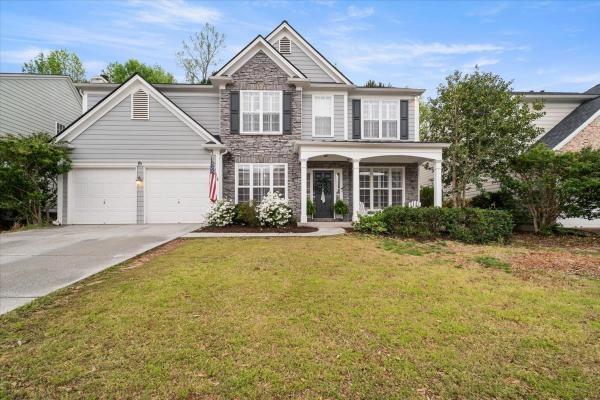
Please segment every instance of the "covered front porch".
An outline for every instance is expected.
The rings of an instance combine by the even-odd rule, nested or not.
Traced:
[[[401,142],[299,141],[294,144],[301,163],[301,183],[300,198],[301,202],[300,223],[308,223],[307,205],[309,198],[313,203],[315,221],[333,221],[340,218],[334,208],[336,201],[341,200],[349,207],[349,214],[346,218],[356,222],[360,214],[377,211],[392,205],[419,206],[418,168],[421,163],[428,161],[434,165],[434,205],[439,207],[442,203],[442,192],[441,173],[442,151],[448,145],[437,143]]]

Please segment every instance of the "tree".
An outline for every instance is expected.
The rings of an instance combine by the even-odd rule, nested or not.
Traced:
[[[370,88],[391,88],[393,84],[389,83],[387,85],[382,82],[376,82],[373,80],[368,80],[365,84],[364,88],[365,87]]]
[[[41,132],[30,135],[8,135],[0,138],[0,208],[14,211],[20,220],[30,223],[38,224],[43,222],[45,216],[47,221],[49,211],[56,203],[57,176],[69,171],[71,167],[71,162],[68,156],[68,150],[65,146],[54,144],[52,134]]]
[[[189,43],[182,42],[183,49],[177,53],[177,58],[178,64],[184,68],[186,75],[186,81],[192,83],[209,84],[208,75],[209,68],[219,62],[217,58],[220,52],[225,46],[225,36],[217,31],[212,25],[206,23],[201,31],[189,37]]]
[[[503,188],[509,191],[517,200],[526,207],[533,221],[535,232],[547,232],[551,230],[559,216],[568,217],[581,217],[590,219],[600,217],[600,150],[585,149],[578,153],[557,153],[543,144],[539,144],[511,160],[506,174],[501,181]]]
[[[135,73],[138,73],[143,78],[150,83],[158,84],[165,83],[174,83],[175,79],[173,75],[167,72],[159,65],[150,66],[141,62],[136,59],[130,59],[122,64],[118,62],[112,62],[101,72],[107,76],[110,82],[115,83],[122,83]]]
[[[456,71],[446,78],[446,83],[438,86],[438,97],[429,101],[429,112],[425,114],[427,130],[423,132],[423,138],[429,141],[450,143],[450,147],[444,150],[443,181],[450,189],[454,206],[465,207],[465,190],[469,183],[481,188],[486,179],[491,178],[497,179],[504,174],[509,160],[515,155],[524,151],[534,138],[542,133],[542,129],[535,126],[534,121],[543,115],[541,102],[537,102],[530,109],[521,96],[514,94],[511,89],[511,82],[503,80],[500,76],[482,72],[477,68],[472,74],[466,74]]]
[[[52,50],[47,56],[42,52],[28,62],[25,62],[22,67],[22,72],[28,73],[39,74],[65,75],[70,76],[74,82],[85,82],[85,69],[77,55],[75,53],[71,53],[64,49],[59,50]]]

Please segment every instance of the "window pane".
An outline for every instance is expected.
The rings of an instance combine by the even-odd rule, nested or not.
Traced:
[[[371,121],[365,120],[364,123],[364,137],[367,138],[378,138],[379,136],[379,122],[377,121]]]
[[[390,120],[389,121],[385,120],[383,121],[382,122],[382,137],[387,138],[396,138],[397,136],[397,121],[393,120],[394,121]]]
[[[268,187],[264,188],[260,188],[254,187],[253,192],[253,198],[254,202],[259,202],[264,198],[262,197],[266,196],[270,189]]]
[[[388,191],[387,189],[381,190],[383,189],[374,189],[373,192],[373,208],[378,209],[380,209],[388,206]]]
[[[263,116],[263,131],[266,132],[278,132],[279,130],[279,114],[271,113],[265,113]]]
[[[392,191],[392,205],[402,205],[402,190],[394,189]]]
[[[370,188],[370,170],[362,170],[361,168],[359,175],[359,180],[360,188]]]
[[[270,187],[270,165],[253,165],[253,181],[254,187],[261,186]]]
[[[284,199],[286,196],[285,187],[274,187],[273,190],[274,192],[279,193]]]
[[[315,103],[313,109],[315,116],[322,116],[331,117],[332,104],[333,100],[332,96],[313,96]]]
[[[392,188],[402,188],[402,170],[400,169],[393,169],[392,172]]]
[[[376,188],[388,188],[389,180],[389,171],[388,169],[378,168],[374,168],[373,171],[373,187]]]
[[[250,184],[250,170],[249,166],[240,166],[238,169],[238,186],[249,186]]]
[[[263,92],[263,111],[271,113],[280,113],[280,92]]]
[[[273,167],[273,186],[285,186],[285,167],[280,165],[277,165]]]
[[[238,188],[238,202],[248,202],[250,199],[250,189],[248,188]]]
[[[370,190],[368,189],[360,189],[360,194],[359,192],[360,198],[360,203],[361,201],[364,205],[366,209],[367,209],[371,208],[370,201]]]
[[[315,119],[315,135],[326,136],[330,136],[332,132],[331,129],[331,117],[316,116]]]

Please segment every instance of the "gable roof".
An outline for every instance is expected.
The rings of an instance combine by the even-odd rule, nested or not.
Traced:
[[[283,33],[284,32],[290,35],[306,54],[337,82],[352,85],[354,84],[338,69],[317,50],[299,33],[285,20],[266,36],[267,42]]]
[[[229,77],[240,68],[256,54],[260,51],[262,51],[270,58],[291,78],[306,78],[306,76],[288,60],[284,57],[264,38],[260,35],[259,35],[247,45],[212,76],[215,77],[221,77],[225,76]]]
[[[538,143],[543,143],[556,150],[560,149],[597,117],[600,116],[600,96],[581,104],[538,140]]]
[[[156,100],[164,107],[171,112],[186,125],[209,143],[220,144],[220,141],[201,125],[182,110],[169,99],[139,75],[135,73],[124,82],[86,112],[74,121],[71,124],[55,137],[55,142],[62,141],[70,142],[82,133],[89,127],[131,94],[140,89],[144,89]]]

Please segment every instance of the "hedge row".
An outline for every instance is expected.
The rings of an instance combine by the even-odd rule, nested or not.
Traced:
[[[511,236],[513,228],[513,221],[510,213],[505,211],[470,208],[414,208],[394,206],[372,215],[361,216],[359,220],[354,226],[356,231],[375,234],[386,234],[403,237],[430,238],[444,237],[468,243],[506,242]]]

